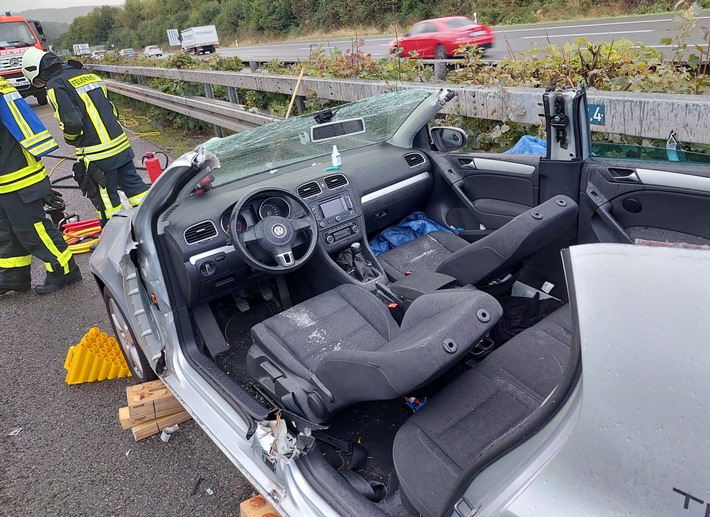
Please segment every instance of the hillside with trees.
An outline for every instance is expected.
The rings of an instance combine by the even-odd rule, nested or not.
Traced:
[[[166,29],[182,29],[193,26],[216,24],[223,41],[248,40],[285,39],[309,34],[348,30],[360,33],[389,32],[406,29],[412,22],[429,17],[477,13],[478,20],[489,25],[502,25],[579,18],[583,14],[588,17],[671,11],[677,0],[381,0],[229,0],[126,0],[123,7],[100,7],[74,20],[68,30],[57,42],[57,48],[71,48],[72,44],[80,41],[96,45],[139,48],[151,44],[167,44]],[[710,6],[710,0],[701,0],[703,6]]]

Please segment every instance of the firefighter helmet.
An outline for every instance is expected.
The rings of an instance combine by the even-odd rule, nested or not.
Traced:
[[[34,81],[40,75],[40,63],[42,59],[47,53],[35,47],[31,47],[23,54],[21,65],[23,74],[33,85],[38,86]]]

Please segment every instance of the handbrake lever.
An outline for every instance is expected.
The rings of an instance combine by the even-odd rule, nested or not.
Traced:
[[[379,282],[375,282],[375,286],[381,298],[384,298],[388,305],[391,314],[398,324],[401,324],[403,318],[406,311],[411,303],[411,301],[397,295],[389,289],[389,287]]]

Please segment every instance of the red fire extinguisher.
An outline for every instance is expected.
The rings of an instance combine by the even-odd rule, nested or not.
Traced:
[[[149,152],[142,158],[142,162],[145,166],[147,170],[151,183],[154,183],[155,181],[160,175],[168,164],[168,158],[166,154],[160,151],[156,152]],[[165,157],[165,167],[162,167],[160,161],[155,155],[160,154]]]

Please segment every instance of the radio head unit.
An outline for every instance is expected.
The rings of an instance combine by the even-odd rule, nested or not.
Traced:
[[[339,196],[322,201],[314,202],[309,205],[317,220],[324,222],[328,226],[346,219],[355,215],[355,212],[352,201],[347,193],[344,193]]]
[[[328,219],[344,212],[348,211],[349,209],[345,201],[345,196],[341,196],[334,199],[329,200],[319,204],[319,208],[324,218]]]

